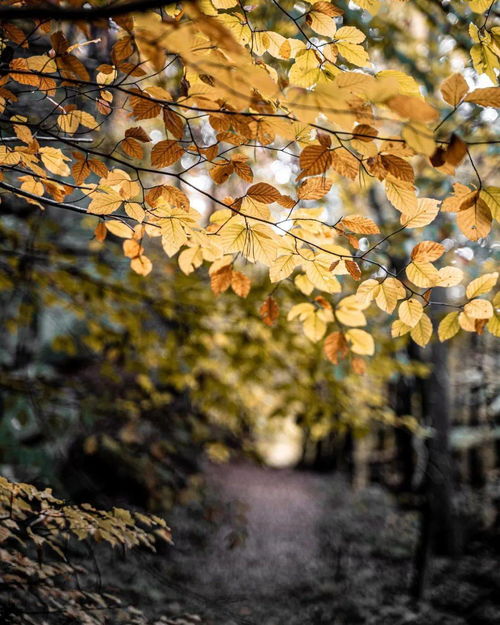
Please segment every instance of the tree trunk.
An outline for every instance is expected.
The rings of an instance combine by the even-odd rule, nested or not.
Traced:
[[[450,409],[448,367],[448,353],[447,344],[436,340],[432,343],[430,363],[432,370],[430,375],[421,386],[422,413],[425,422],[431,429],[431,435],[427,442],[427,468],[423,488],[423,500],[420,535],[415,556],[415,571],[412,590],[415,598],[420,599],[424,597],[430,574],[430,557],[432,553],[449,556],[457,556],[459,551],[457,537],[456,519],[453,508],[453,467],[449,442],[450,430]]]

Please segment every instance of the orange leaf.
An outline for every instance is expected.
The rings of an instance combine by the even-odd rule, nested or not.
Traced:
[[[269,326],[273,326],[275,322],[279,316],[279,307],[275,299],[269,295],[259,309],[259,313],[263,322]]]

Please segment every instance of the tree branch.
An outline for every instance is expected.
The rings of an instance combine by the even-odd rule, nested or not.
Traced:
[[[35,19],[43,20],[47,19],[64,20],[95,20],[116,17],[134,12],[145,12],[171,5],[176,4],[176,0],[135,0],[137,1],[128,2],[121,4],[113,4],[89,9],[79,8],[60,8],[44,6],[23,7],[15,6],[8,6],[0,7],[0,20]]]

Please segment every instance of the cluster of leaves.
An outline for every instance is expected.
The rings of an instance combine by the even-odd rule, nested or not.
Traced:
[[[54,497],[49,489],[41,491],[29,484],[14,483],[0,476],[0,612],[5,622],[33,624],[71,621],[91,625],[107,622],[110,610],[113,614],[113,622],[126,622],[141,625],[147,622],[139,611],[122,605],[118,598],[103,592],[81,589],[77,576],[85,574],[85,568],[70,559],[68,547],[71,538],[81,542],[105,542],[115,547],[131,548],[141,546],[154,551],[156,539],[170,542],[170,532],[164,520],[159,517],[116,508],[110,511],[98,510],[89,505],[74,506]],[[159,620],[157,625],[168,621]]]
[[[203,0],[199,2],[165,3],[163,9],[131,15],[124,4],[108,18],[105,9],[81,8],[76,14],[95,22],[75,21],[76,30],[61,29],[57,18],[65,19],[65,8],[58,2],[46,19],[29,11],[38,4],[30,1],[2,21],[4,75],[0,87],[3,126],[12,130],[15,147],[4,140],[0,146],[1,188],[41,207],[50,206],[100,216],[94,235],[102,242],[109,233],[123,239],[123,250],[134,271],[146,276],[153,268],[147,249],[158,237],[167,256],[177,256],[180,269],[187,274],[208,262],[212,288],[218,294],[230,287],[243,298],[251,289],[251,278],[232,268],[237,257],[266,267],[272,284],[293,278],[297,288],[309,298],[287,317],[301,319],[307,337],[318,342],[334,321],[339,328],[327,338],[326,353],[334,361],[350,353],[372,356],[376,347],[371,333],[356,327],[366,323],[363,311],[373,300],[386,314],[398,313],[392,335],[407,333],[423,347],[431,338],[433,326],[423,309],[434,304],[432,288],[453,287],[464,281],[463,270],[449,265],[433,266],[446,249],[437,241],[422,240],[415,246],[404,276],[393,271],[386,257],[380,260],[381,246],[401,234],[431,226],[455,212],[458,229],[472,242],[483,241],[500,213],[499,187],[484,184],[472,152],[495,141],[444,130],[461,107],[496,107],[500,101],[500,87],[472,88],[458,72],[443,80],[439,94],[424,98],[415,79],[399,70],[373,68],[366,33],[344,20],[344,11],[331,2],[259,3],[246,7],[234,0]],[[323,200],[343,184],[359,190],[383,186],[386,204],[399,212],[400,226],[394,230],[359,211],[330,220]],[[472,63],[477,73],[494,79],[498,70],[498,27],[488,25],[492,3],[472,0],[469,6]],[[453,194],[441,199],[418,196],[416,169],[426,166],[439,176],[452,177],[465,160],[478,184],[454,184]],[[498,334],[499,322],[491,301],[456,303],[459,329]],[[254,180],[259,159],[270,159],[282,153],[296,163],[296,182],[281,190],[268,182]],[[119,124],[118,138],[108,150],[99,147],[99,130]],[[267,300],[262,309],[263,320],[271,324],[279,314],[276,301]],[[89,49],[99,43],[101,63],[96,67],[86,61]],[[211,210],[205,215],[191,205],[196,197],[211,203]],[[375,15],[382,8],[379,2],[360,2],[359,6]],[[443,328],[457,325],[448,319],[438,335],[443,341],[454,333]],[[486,14],[477,28],[472,12]],[[40,97],[41,106],[30,106],[35,94]],[[382,232],[382,238],[367,244],[368,238]],[[215,189],[206,191],[208,179]]]

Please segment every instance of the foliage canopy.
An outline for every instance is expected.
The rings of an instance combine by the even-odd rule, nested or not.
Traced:
[[[250,263],[265,269],[273,286],[259,309],[264,324],[273,325],[280,314],[278,286],[290,280],[305,299],[287,310],[287,320],[299,323],[310,341],[324,341],[325,355],[333,362],[348,358],[356,372],[365,370],[361,358],[375,353],[375,341],[365,313],[370,309],[396,316],[391,329],[392,338],[408,334],[422,347],[430,341],[434,330],[429,308],[454,308],[440,319],[437,335],[442,342],[461,331],[499,334],[498,297],[490,297],[498,276],[489,260],[480,267],[452,255],[460,245],[483,247],[500,212],[500,187],[494,185],[492,166],[497,141],[485,110],[500,105],[499,73],[499,30],[491,1],[473,0],[442,8],[447,37],[447,57],[438,49],[428,63],[431,76],[422,71],[422,36],[417,25],[408,29],[397,64],[386,62],[391,27],[409,11],[410,21],[429,14],[422,3],[361,1],[354,7],[328,2],[257,2],[247,6],[235,0],[201,0],[197,2],[150,2],[106,5],[96,2],[54,2],[49,9],[32,0],[0,7],[2,47],[0,189],[36,205],[96,216],[95,239],[118,238],[133,270],[144,277],[153,271],[151,248],[159,241],[166,255],[175,258],[186,275],[208,264],[211,288],[218,295],[230,288],[244,299],[252,287],[252,276],[243,270]],[[434,296],[436,286],[452,290],[448,299]]]

